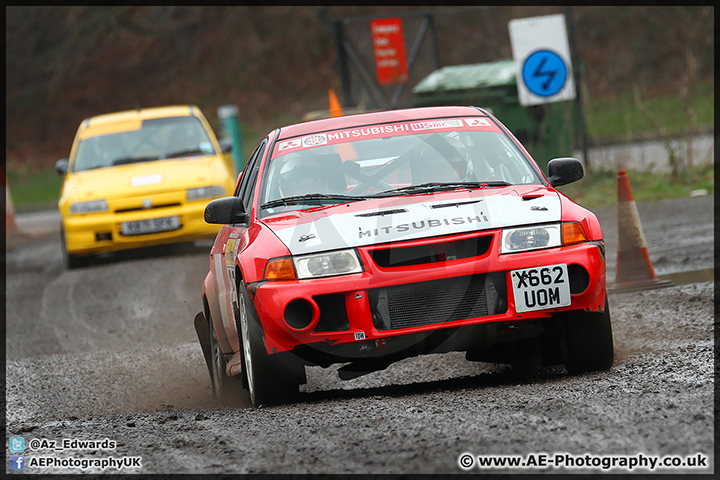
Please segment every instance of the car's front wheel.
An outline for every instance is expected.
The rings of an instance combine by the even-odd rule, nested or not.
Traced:
[[[263,344],[261,330],[256,318],[251,318],[251,305],[244,284],[241,283],[238,288],[238,304],[237,313],[243,351],[243,370],[251,403],[256,407],[263,405],[269,405],[293,401],[298,393],[300,369],[305,368],[301,365],[278,361],[280,356],[268,354]],[[282,358],[288,360],[287,355]]]
[[[84,257],[75,255],[68,253],[66,245],[65,234],[64,230],[61,226],[60,234],[61,240],[61,245],[63,257],[64,264],[67,269],[73,269],[82,268],[88,266],[90,262],[90,257]]]
[[[564,318],[565,344],[564,364],[569,374],[575,374],[592,371],[607,370],[613,366],[614,349],[609,306],[607,302],[603,313],[578,311]]]

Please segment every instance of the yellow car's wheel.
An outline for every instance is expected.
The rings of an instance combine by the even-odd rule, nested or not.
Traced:
[[[85,267],[90,264],[91,257],[85,257],[69,254],[67,250],[64,230],[62,227],[60,231],[61,241],[61,247],[63,256],[63,260],[65,265],[67,269],[75,269]]]

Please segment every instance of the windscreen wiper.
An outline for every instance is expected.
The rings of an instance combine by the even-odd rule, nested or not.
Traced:
[[[314,203],[321,204],[328,202],[333,203],[341,203],[365,200],[370,197],[360,196],[354,196],[338,194],[327,194],[314,193],[310,194],[286,197],[267,202],[260,207],[262,209],[266,209],[284,205],[299,204],[310,205]]]
[[[113,160],[112,164],[113,166],[118,165],[128,164],[135,163],[158,160],[160,156],[144,156],[140,157],[126,157]]]
[[[380,192],[374,196],[382,196],[409,195],[423,193],[452,190],[462,188],[479,188],[492,187],[509,186],[513,184],[505,181],[486,181],[484,182],[432,182],[416,185],[412,185],[395,189]]]
[[[186,149],[170,153],[165,155],[165,158],[174,158],[186,156],[193,155],[197,154],[208,155],[206,152],[198,147],[195,147],[190,149]]]

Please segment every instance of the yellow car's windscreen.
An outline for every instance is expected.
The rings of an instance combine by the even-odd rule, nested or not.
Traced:
[[[75,172],[132,163],[161,160],[193,155],[211,155],[216,153],[209,137],[200,120],[192,116],[143,120],[136,129],[124,122],[121,128],[117,126],[97,127],[91,130],[92,134],[81,135],[76,153],[72,162],[71,171]]]

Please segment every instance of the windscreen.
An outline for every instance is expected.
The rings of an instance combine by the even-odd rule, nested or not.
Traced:
[[[75,172],[132,163],[167,159],[193,155],[208,155],[216,153],[210,139],[199,119],[191,116],[145,120],[131,128],[104,134],[94,134],[91,128],[83,136],[79,143],[71,169]],[[108,131],[104,127],[102,132]]]
[[[541,178],[531,163],[508,136],[486,117],[460,119],[445,119],[416,122],[406,122],[334,131],[279,141],[267,166],[260,197],[261,215],[299,209],[330,202],[340,203],[346,197],[362,198],[413,192],[415,186],[471,185],[480,184],[497,185],[542,184]]]

